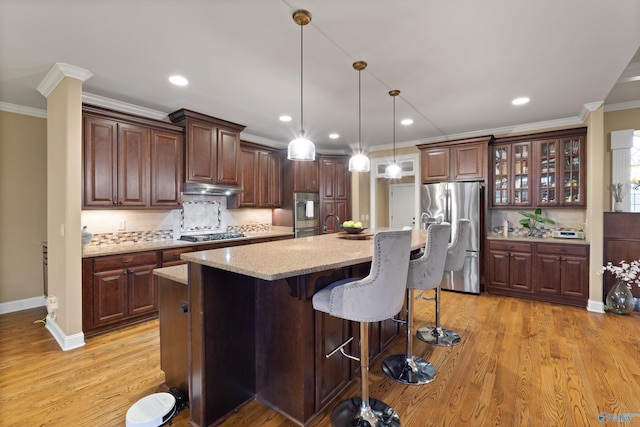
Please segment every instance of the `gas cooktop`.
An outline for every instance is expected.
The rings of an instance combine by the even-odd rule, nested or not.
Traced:
[[[222,240],[236,238],[247,237],[242,233],[226,232],[224,233],[218,233],[195,235],[184,235],[179,238],[179,240],[194,242],[213,241],[218,240]]]

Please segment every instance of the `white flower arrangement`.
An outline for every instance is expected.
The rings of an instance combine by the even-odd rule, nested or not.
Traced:
[[[634,260],[629,263],[623,260],[624,261],[620,261],[619,266],[613,265],[612,262],[609,262],[599,270],[599,274],[602,274],[606,271],[611,272],[617,279],[626,282],[627,287],[631,288],[631,284],[637,284],[640,288],[640,260]]]

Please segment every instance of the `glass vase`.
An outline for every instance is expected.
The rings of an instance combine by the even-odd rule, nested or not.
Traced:
[[[606,297],[606,304],[608,308],[608,311],[618,314],[628,314],[632,312],[634,308],[634,297],[624,280],[617,279],[615,284],[609,291]]]

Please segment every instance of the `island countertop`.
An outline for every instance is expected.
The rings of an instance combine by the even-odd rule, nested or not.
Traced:
[[[232,247],[182,254],[181,258],[191,262],[260,279],[272,281],[371,261],[373,250],[373,237],[360,240],[341,238],[337,233],[286,240],[261,243],[252,245]],[[411,250],[424,247],[426,239],[426,231],[413,229],[412,233]],[[375,233],[376,230],[367,230],[366,233]]]

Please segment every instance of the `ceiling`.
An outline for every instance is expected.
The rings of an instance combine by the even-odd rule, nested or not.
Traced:
[[[300,130],[300,27],[292,21],[292,11],[303,7],[313,14],[312,22],[304,28],[304,131],[321,152],[343,151],[358,141],[358,72],[351,67],[355,60],[366,60],[369,66],[361,73],[362,145],[367,150],[390,147],[393,137],[393,102],[387,91],[398,88],[402,93],[396,100],[396,118],[413,118],[412,126],[395,125],[397,146],[477,135],[547,127],[554,123],[579,123],[587,105],[604,100],[605,106],[640,107],[640,2],[634,0],[603,1],[599,0],[456,0],[452,1],[366,0],[121,0],[99,1],[73,0],[1,0],[0,5],[0,106],[12,105],[46,110],[46,100],[36,89],[55,62],[70,64],[94,73],[82,86],[85,94],[103,97],[166,113],[186,108],[247,126],[243,138],[282,147]],[[176,73],[189,79],[187,87],[172,86],[167,79]],[[528,96],[532,102],[519,108],[511,105],[512,98]],[[293,116],[292,122],[282,123],[277,118],[284,113]],[[341,135],[335,141],[327,137],[332,131]]]

